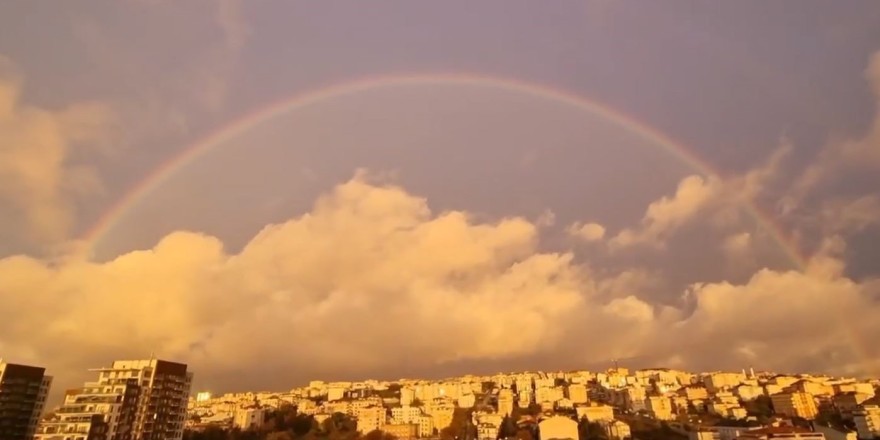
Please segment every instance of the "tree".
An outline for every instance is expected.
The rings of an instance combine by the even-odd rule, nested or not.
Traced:
[[[371,431],[362,437],[362,440],[396,440],[395,436],[391,434],[377,429],[372,431]]]
[[[535,440],[535,437],[529,429],[520,429],[516,434],[516,439],[519,440]]]
[[[607,440],[607,436],[603,428],[597,423],[591,423],[586,418],[582,418],[578,425],[579,440]]]
[[[499,428],[498,437],[500,439],[505,439],[515,437],[517,433],[517,427],[513,419],[509,416],[505,416],[503,419]]]
[[[756,417],[765,419],[771,417],[774,413],[771,400],[767,395],[760,395],[751,401],[743,403],[748,414]]]

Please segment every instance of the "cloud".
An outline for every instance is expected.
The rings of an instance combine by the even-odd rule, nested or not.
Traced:
[[[845,279],[836,268],[839,245],[829,241],[824,260],[817,260],[816,269],[805,273],[762,270],[742,286],[725,282],[696,284],[688,291],[688,307],[659,306],[636,294],[661,282],[655,274],[636,270],[600,275],[573,261],[573,254],[540,251],[538,225],[518,217],[478,224],[465,211],[432,212],[425,200],[395,186],[374,182],[364,173],[319,198],[309,212],[282,223],[265,226],[240,252],[230,253],[217,238],[187,231],[168,235],[151,249],[131,252],[103,264],[75,257],[50,263],[22,255],[0,259],[0,344],[6,357],[48,365],[63,388],[84,379],[85,369],[118,357],[143,356],[150,352],[191,363],[205,385],[218,389],[241,388],[243,370],[251,380],[263,380],[260,372],[273,372],[274,383],[261,382],[261,387],[286,387],[309,378],[365,375],[377,371],[410,372],[448,363],[535,357],[537,363],[555,359],[571,363],[619,358],[667,359],[674,355],[692,365],[732,367],[742,360],[743,347],[757,354],[765,367],[859,368],[866,353],[855,354],[843,333],[846,316],[860,316],[858,330],[873,334],[880,315],[867,286]],[[21,310],[37,310],[47,319],[37,320]],[[840,353],[835,359],[823,359],[824,353]]]
[[[74,201],[79,197],[100,192],[101,183],[94,169],[76,161],[74,157],[106,150],[113,135],[113,114],[107,105],[97,102],[76,103],[62,109],[53,110],[27,105],[21,101],[20,96],[24,82],[11,61],[0,56],[0,220],[0,241],[17,248],[26,244],[48,244],[67,238],[73,219]]]
[[[763,365],[782,370],[819,371],[822,365],[840,364],[837,369],[839,373],[877,372],[879,353],[867,347],[865,336],[879,334],[880,308],[872,299],[867,284],[857,284],[851,280],[824,272],[773,271],[765,269],[756,273],[746,284],[714,283],[695,285],[691,293],[696,303],[695,311],[688,319],[680,323],[681,331],[702,336],[690,349],[690,358],[694,361],[696,352],[703,350],[704,360],[716,356],[731,358],[735,352],[746,347]]]
[[[600,241],[604,238],[606,230],[603,226],[597,223],[575,223],[570,225],[567,231],[570,235],[584,241],[589,242]]]
[[[656,246],[662,246],[664,241],[675,229],[689,221],[705,207],[721,192],[722,188],[720,180],[714,177],[704,177],[696,175],[691,175],[680,181],[674,195],[670,197],[665,196],[649,205],[641,222],[641,227],[636,229],[624,229],[611,239],[609,245],[613,248],[623,248],[640,244],[646,244]]]
[[[75,259],[58,266],[23,256],[0,259],[0,341],[7,357],[36,357],[46,364],[80,368],[140,349],[140,356],[151,350],[221,371],[239,371],[257,360],[275,367],[310,364],[333,371],[394,365],[406,361],[428,366],[438,362],[518,356],[554,346],[583,303],[579,275],[568,254],[536,252],[536,225],[515,217],[490,224],[475,224],[462,212],[430,213],[425,201],[395,187],[369,185],[361,175],[318,200],[310,213],[281,224],[267,226],[238,254],[228,254],[216,238],[182,231],[165,237],[154,249],[131,252],[105,264]],[[277,334],[297,341],[295,350],[276,351]],[[39,310],[49,321],[37,320],[20,310]]]
[[[839,198],[823,201],[821,212],[821,224],[824,228],[826,234],[853,233],[859,232],[872,225],[880,223],[880,198],[875,195],[868,195],[849,200]]]
[[[736,234],[730,235],[724,239],[722,246],[723,249],[728,256],[735,258],[740,257],[749,251],[752,241],[752,235],[748,232],[741,232]]]
[[[844,172],[851,175],[855,170],[875,174],[880,166],[880,52],[876,52],[871,57],[865,73],[865,78],[872,90],[875,101],[875,113],[872,121],[863,136],[854,138],[836,139],[827,144],[813,163],[805,169],[794,183],[791,198],[788,204],[800,204],[804,198],[823,184],[841,177]]]

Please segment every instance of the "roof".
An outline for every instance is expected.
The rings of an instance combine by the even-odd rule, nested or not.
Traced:
[[[813,432],[807,429],[798,427],[790,426],[780,426],[778,427],[769,427],[763,428],[747,431],[746,435],[765,434],[780,434],[803,433],[809,433]]]

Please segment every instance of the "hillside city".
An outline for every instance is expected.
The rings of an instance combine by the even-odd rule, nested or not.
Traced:
[[[0,440],[321,440],[500,440],[658,440],[662,439],[715,440],[863,440],[880,438],[880,381],[804,374],[782,374],[755,371],[695,373],[665,368],[631,370],[617,366],[601,372],[579,371],[502,373],[485,376],[469,375],[439,380],[403,379],[392,381],[327,382],[318,380],[283,392],[249,392],[214,395],[207,391],[191,393],[193,374],[185,364],[154,359],[114,361],[109,367],[93,369],[95,379],[65,393],[63,404],[51,410],[44,408],[52,381],[45,368],[0,362]]]

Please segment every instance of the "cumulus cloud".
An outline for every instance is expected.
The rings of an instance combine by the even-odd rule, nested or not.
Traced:
[[[11,61],[0,56],[0,220],[0,237],[5,244],[15,243],[46,244],[67,238],[73,219],[73,203],[78,196],[93,194],[101,189],[100,181],[94,169],[72,160],[77,153],[87,154],[106,148],[112,135],[112,113],[106,105],[96,102],[76,103],[65,108],[56,110],[40,108],[23,103],[20,98],[24,80]],[[17,235],[23,231],[25,236]]]
[[[877,334],[880,329],[880,306],[872,300],[867,286],[822,270],[802,272],[761,270],[746,283],[739,285],[724,282],[694,285],[691,292],[696,304],[695,310],[689,318],[679,323],[681,330],[701,334],[700,341],[693,342],[690,352],[702,351],[705,358],[696,362],[705,364],[705,359],[715,355],[735,358],[736,351],[746,350],[754,355],[742,362],[754,360],[774,368],[807,371],[821,370],[823,365],[839,364],[835,367],[839,373],[876,372],[878,353],[869,347],[864,338]],[[696,355],[690,354],[691,359],[696,361]]]
[[[571,255],[536,252],[536,226],[522,219],[511,218],[492,224],[475,224],[464,212],[430,213],[425,201],[396,188],[369,185],[359,176],[319,200],[311,212],[282,224],[267,226],[239,254],[229,254],[217,238],[184,232],[169,235],[153,249],[132,252],[102,264],[77,259],[57,266],[24,256],[0,259],[0,342],[7,357],[36,357],[49,365],[82,365],[127,353],[136,347],[220,369],[244,368],[258,358],[272,365],[296,365],[306,358],[310,364],[339,369],[356,362],[359,368],[391,365],[413,359],[422,364],[521,355],[555,345],[583,302],[580,274],[571,263]],[[297,341],[297,351],[277,353],[273,341],[281,335]],[[34,320],[20,310],[38,310],[51,321]]]
[[[680,181],[673,197],[665,196],[649,205],[641,222],[640,228],[622,230],[610,240],[609,245],[613,248],[622,248],[640,244],[646,244],[656,246],[662,246],[665,238],[680,226],[691,220],[721,192],[722,188],[720,180],[715,177],[704,177],[697,175],[691,175]]]
[[[854,371],[864,361],[849,350],[851,341],[842,338],[844,315],[858,312],[865,332],[876,331],[866,322],[880,322],[880,315],[864,286],[844,278],[832,265],[837,249],[829,243],[828,268],[804,273],[761,271],[745,284],[709,283],[692,286],[689,307],[658,306],[636,296],[636,291],[657,282],[655,275],[641,270],[598,276],[568,254],[539,251],[538,225],[518,217],[490,223],[477,223],[464,211],[433,213],[425,200],[394,186],[373,183],[363,173],[320,198],[308,213],[262,229],[240,252],[230,253],[218,238],[183,231],[168,235],[152,249],[130,252],[103,264],[76,257],[52,264],[22,255],[0,260],[0,343],[5,356],[50,366],[56,373],[76,372],[121,356],[143,356],[151,350],[164,357],[188,362],[207,376],[226,380],[207,384],[219,389],[235,389],[238,373],[262,368],[279,373],[284,387],[319,374],[335,375],[394,368],[404,364],[416,368],[453,362],[538,356],[575,362],[639,356],[662,360],[674,355],[696,366],[702,361],[714,367],[735,367],[745,347],[757,354],[766,367],[785,368],[826,353],[839,353],[839,357],[809,365],[819,369],[842,365]],[[72,386],[83,377],[65,376],[58,383]],[[36,320],[21,310],[39,310],[46,320]]]
[[[570,225],[567,231],[570,235],[581,240],[588,242],[600,241],[604,238],[606,230],[601,224],[595,223],[575,223]]]

